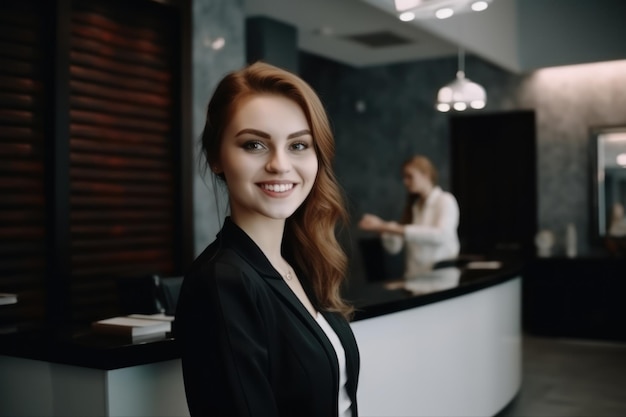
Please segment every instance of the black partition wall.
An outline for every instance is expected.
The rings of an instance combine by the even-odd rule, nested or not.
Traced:
[[[534,237],[537,230],[537,179],[535,117],[534,111],[512,111],[499,113],[477,113],[454,115],[450,119],[452,190],[458,200],[460,208],[460,222],[459,231],[462,253],[471,254],[528,257],[534,253]]]
[[[0,158],[4,159],[0,174],[0,183],[7,192],[0,205],[0,292],[17,293],[19,303],[0,309],[1,322],[17,322],[35,320],[87,322],[119,313],[119,302],[116,281],[121,278],[141,277],[152,274],[169,275],[181,273],[191,254],[187,220],[191,199],[183,167],[187,165],[187,152],[183,74],[188,70],[185,44],[188,1],[116,0],[26,0],[2,3],[0,101],[8,110],[0,111]]]

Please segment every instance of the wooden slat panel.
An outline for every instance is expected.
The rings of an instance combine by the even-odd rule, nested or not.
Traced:
[[[72,152],[70,156],[70,160],[74,167],[84,166],[87,167],[98,167],[104,169],[123,169],[162,170],[168,170],[172,164],[167,161],[155,159],[122,157],[118,156],[110,155],[86,154],[81,152]]]
[[[152,249],[148,249],[120,252],[104,252],[76,255],[72,257],[72,262],[77,268],[86,267],[96,264],[128,264],[157,263],[162,259],[169,257],[169,248],[164,248],[160,250]]]
[[[32,61],[27,61],[4,57],[0,57],[0,68],[2,68],[2,73],[9,75],[11,74],[28,75],[33,74],[36,69]]]
[[[27,44],[35,44],[39,42],[37,30],[39,30],[35,27],[38,23],[34,19],[23,19],[20,22],[20,18],[26,15],[26,12],[17,12],[13,13],[3,10],[3,13],[8,13],[4,17],[8,19],[0,26],[0,38],[3,42],[10,41],[20,44],[22,43]]]
[[[164,34],[156,30],[149,30],[161,27],[161,21],[156,18],[145,15],[142,16],[142,25],[133,25],[133,18],[137,16],[129,17],[127,14],[126,19],[119,14],[113,18],[111,14],[113,10],[103,8],[96,4],[88,8],[90,9],[77,7],[72,17],[79,27],[85,26],[103,30],[103,33],[116,33],[118,37],[135,39],[145,46],[138,49],[139,53],[146,50],[151,50],[155,53],[161,53]],[[149,42],[153,42],[155,46],[151,48],[144,45]],[[127,45],[123,40],[117,44],[121,47]],[[139,10],[140,15],[143,11]]]
[[[0,292],[9,292],[18,294],[18,304],[0,308],[0,324],[33,320],[42,320],[44,316],[44,299],[43,278],[45,274],[45,223],[43,125],[43,98],[45,93],[43,86],[43,23],[40,3],[32,0],[22,0],[18,2],[0,2],[0,243]]]
[[[31,108],[34,104],[34,99],[31,95],[27,94],[22,94],[4,91],[0,91],[0,106],[4,108],[18,108],[16,109]]]
[[[94,126],[77,123],[70,124],[70,133],[73,138],[85,138],[101,140],[107,142],[132,143],[149,145],[154,144],[158,144],[166,147],[168,143],[168,137],[152,133],[127,131],[129,130],[110,128],[104,129]]]
[[[163,274],[170,274],[173,270],[173,264],[162,259],[151,262],[140,262],[136,261],[116,264],[109,261],[106,264],[94,266],[78,267],[73,268],[73,274],[74,282],[84,282],[87,287],[90,283],[89,280],[99,278],[107,278],[112,280],[118,278],[129,278],[141,276],[161,270]]]
[[[0,78],[0,90],[4,92],[14,92],[34,94],[36,92],[40,92],[42,88],[40,84],[38,85],[37,81],[32,79],[29,74],[24,74],[21,76],[10,75],[3,74]]]
[[[36,176],[40,174],[43,175],[43,165],[42,161],[36,160],[27,160],[23,161],[15,160],[4,160],[0,166],[0,175],[6,175],[12,178],[16,177],[20,175],[32,175]]]
[[[169,132],[170,127],[167,121],[161,121],[141,119],[129,117],[124,117],[115,115],[111,115],[112,111],[106,112],[108,113],[87,111],[73,109],[70,113],[71,121],[97,126],[138,130],[165,135]]]
[[[146,60],[142,63],[136,63],[134,68],[130,68],[111,61],[112,58],[108,56],[102,56],[102,49],[97,50],[92,50],[88,53],[84,51],[73,51],[75,65],[72,66],[71,71],[74,76],[77,80],[96,80],[102,84],[117,87],[123,87],[138,91],[160,92],[165,94],[170,78],[170,74],[161,69],[161,66],[151,61]],[[120,73],[124,75],[123,79],[118,78]],[[138,74],[146,75],[148,77],[139,77]]]
[[[81,179],[87,180],[91,179],[106,180],[113,183],[118,182],[131,182],[135,183],[146,182],[172,182],[172,177],[167,173],[160,171],[134,170],[125,170],[121,168],[118,168],[114,171],[109,171],[105,172],[92,169],[89,167],[73,167],[70,172],[72,179],[76,180]]]
[[[134,184],[130,183],[124,184],[100,182],[76,181],[72,183],[72,191],[77,195],[87,196],[91,195],[96,196],[108,196],[112,197],[135,196],[147,196],[167,198],[172,192],[171,184],[162,184],[158,183],[152,184]]]
[[[128,117],[133,116],[148,119],[165,120],[169,120],[171,117],[170,113],[165,109],[152,106],[147,106],[131,105],[124,103],[120,103],[119,100],[110,100],[76,95],[71,98],[71,103],[72,107],[77,109],[115,115],[123,115]]]
[[[7,207],[18,207],[23,208],[27,207],[32,208],[39,208],[43,211],[45,200],[43,195],[28,194],[10,193],[12,194],[6,193],[3,197],[0,207],[4,208]],[[43,230],[43,223],[41,226]]]
[[[103,224],[94,225],[92,224],[76,225],[71,228],[71,232],[74,238],[81,239],[90,238],[97,239],[109,237],[138,236],[156,236],[171,234],[171,226],[167,224],[151,223],[123,223],[118,221],[111,225]]]
[[[132,31],[130,26],[118,25],[113,25],[107,28],[98,27],[94,25],[94,19],[89,18],[97,16],[93,14],[84,14],[80,15],[75,13],[73,19],[72,33],[73,45],[80,41],[80,38],[99,41],[107,44],[117,51],[131,51],[135,52],[140,56],[148,54],[159,55],[163,53],[163,49],[161,45],[154,40],[155,36],[157,32],[149,29],[143,30]],[[116,59],[120,55],[115,53]],[[78,17],[85,17],[82,20]]]
[[[19,158],[28,159],[32,158],[36,158],[41,155],[40,150],[37,143],[21,142],[23,143],[0,143],[0,155],[4,158],[8,159]],[[14,179],[10,179],[12,183]],[[14,180],[19,180],[19,177]],[[5,180],[9,180],[7,177]]]
[[[171,106],[171,99],[166,95],[151,93],[153,94],[138,90],[133,92],[132,88],[113,88],[106,85],[99,85],[96,83],[88,83],[84,81],[75,79],[70,82],[70,87],[72,92],[79,95],[85,95],[104,98],[118,101],[122,103],[128,103],[156,107],[167,108]],[[120,84],[132,84],[134,77],[124,83],[120,81]]]
[[[128,49],[128,45],[123,45],[123,47],[112,47],[108,43],[108,39],[101,39],[73,38],[71,46],[73,51],[77,54],[84,54],[102,59],[111,63],[120,62],[133,65],[137,65],[164,70],[159,73],[167,77],[167,57],[162,55],[157,55],[159,51],[155,51],[157,54],[144,50]]]
[[[169,160],[171,156],[167,149],[163,146],[152,146],[144,144],[139,144],[123,142],[96,140],[83,139],[75,137],[71,139],[71,145],[74,150],[79,150],[86,153],[113,154],[120,154],[120,155],[159,159],[164,159]]]
[[[169,218],[170,214],[161,210],[155,211],[149,210],[141,211],[129,209],[122,209],[120,210],[109,210],[105,211],[95,210],[83,210],[72,213],[71,219],[76,222],[96,222],[105,223],[117,221],[125,221],[134,222],[146,219],[155,222],[160,222]]]
[[[0,40],[0,48],[3,52],[3,59],[17,59],[25,62],[32,63],[36,55],[36,49],[30,45],[8,41]]]
[[[70,86],[70,219],[72,288],[75,317],[100,318],[117,298],[115,281],[120,278],[173,273],[176,201],[174,156],[172,139],[174,106],[173,65],[169,28],[171,24],[165,16],[153,13],[157,6],[150,2],[131,3],[75,0],[71,19]]]
[[[34,118],[32,112],[26,110],[18,109],[0,109],[0,123],[4,125],[10,124],[19,125],[30,125],[34,122]]]
[[[173,243],[167,239],[167,236],[155,235],[151,236],[114,236],[108,237],[104,236],[97,240],[82,239],[78,235],[72,241],[72,250],[79,252],[102,251],[108,251],[112,249],[125,250],[131,250],[137,247],[164,247]]]
[[[102,210],[106,210],[124,208],[153,208],[156,210],[168,210],[172,207],[173,203],[170,199],[166,198],[127,197],[108,197],[104,196],[100,197],[94,197],[72,196],[70,201],[72,208],[76,210],[98,208]]]

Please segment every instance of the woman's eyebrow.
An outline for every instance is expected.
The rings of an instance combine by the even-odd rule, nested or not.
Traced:
[[[304,129],[299,131],[298,131],[287,136],[289,137],[286,138],[290,139],[295,138],[306,135],[311,135],[311,133],[308,129]]]
[[[247,133],[259,136],[263,138],[270,139],[270,135],[267,133],[256,129],[252,129],[246,128],[247,129],[243,129],[236,134],[235,136],[237,137]]]
[[[245,134],[250,134],[258,136],[267,139],[271,139],[271,137],[268,133],[255,129],[248,128],[240,130],[235,136],[237,137]],[[304,129],[290,134],[287,138],[291,139],[307,135],[311,135],[310,130]]]

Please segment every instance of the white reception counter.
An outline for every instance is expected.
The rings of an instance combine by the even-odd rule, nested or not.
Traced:
[[[494,416],[515,398],[521,384],[521,328],[520,324],[521,280],[519,268],[505,271],[486,271],[461,274],[459,282],[429,294],[416,296],[406,292],[385,290],[382,284],[373,284],[358,296],[360,309],[352,324],[361,353],[361,370],[358,395],[360,417],[477,416]],[[66,335],[45,328],[0,335],[0,416],[124,416],[187,416],[178,348],[174,339],[132,345],[92,340],[88,333]]]

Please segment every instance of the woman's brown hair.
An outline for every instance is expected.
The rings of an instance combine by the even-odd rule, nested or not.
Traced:
[[[347,257],[337,239],[336,228],[339,223],[346,224],[348,218],[340,189],[332,168],[335,146],[327,115],[321,102],[311,87],[296,75],[266,63],[258,62],[227,75],[218,85],[208,106],[207,117],[202,139],[202,146],[208,165],[213,166],[218,162],[223,133],[242,101],[255,95],[264,94],[280,95],[294,101],[303,111],[309,124],[318,161],[318,172],[314,186],[304,202],[286,222],[284,245],[292,248],[294,260],[299,268],[305,271],[317,299],[318,306],[325,310],[338,312],[349,318],[353,310],[341,297],[340,291],[347,269]]]
[[[428,177],[433,185],[437,185],[438,177],[437,171],[432,163],[427,157],[420,155],[415,155],[405,161],[402,165],[402,171],[410,166]],[[414,204],[420,200],[421,196],[418,194],[407,193],[407,197],[400,223],[403,224],[408,224],[412,223],[412,208]]]

